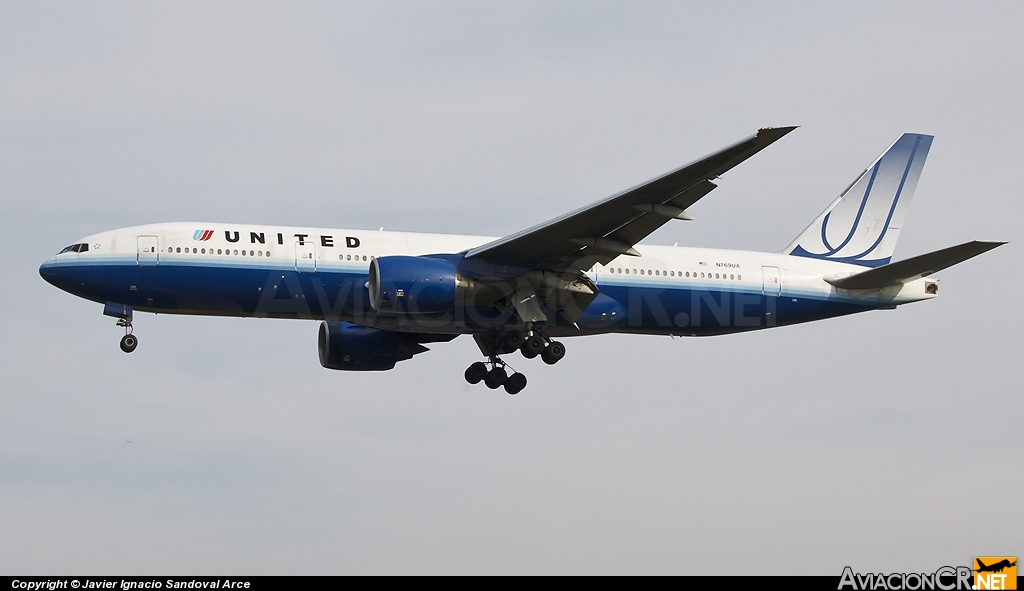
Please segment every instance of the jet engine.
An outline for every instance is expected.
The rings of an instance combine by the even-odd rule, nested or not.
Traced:
[[[452,311],[455,307],[464,305],[473,286],[473,281],[460,275],[455,265],[445,260],[419,256],[387,256],[371,258],[367,288],[368,287],[371,306],[379,313],[408,314],[434,314]]]
[[[429,350],[408,335],[345,322],[332,323],[322,322],[319,330],[318,347],[319,359],[322,366],[329,369],[357,371],[376,371],[392,369],[398,361],[410,359],[413,355]]]

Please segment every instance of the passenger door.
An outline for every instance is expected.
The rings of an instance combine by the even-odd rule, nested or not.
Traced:
[[[138,250],[137,263],[140,266],[156,266],[159,261],[159,239],[155,236],[138,236],[137,239]]]
[[[314,243],[308,242],[301,244],[296,241],[295,248],[295,269],[299,272],[315,272],[316,268],[316,248]]]
[[[763,276],[763,295],[772,296],[777,297],[781,295],[781,280],[780,271],[778,267],[762,266]]]

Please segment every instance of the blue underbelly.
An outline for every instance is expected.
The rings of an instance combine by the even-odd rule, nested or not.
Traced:
[[[369,301],[366,271],[362,269],[297,272],[292,267],[191,265],[77,264],[56,266],[46,280],[71,293],[100,303],[111,301],[130,305],[137,310],[165,313],[359,321],[394,330],[428,330],[432,332],[464,332],[508,320],[508,312],[489,310],[437,315],[412,320],[374,314]],[[709,335],[730,333],[809,321],[868,310],[868,306],[822,299],[765,296],[758,291],[696,289],[689,287],[659,287],[616,284],[602,286],[600,295],[573,325],[552,312],[548,315],[559,319],[548,329],[552,336],[622,332],[652,334]]]

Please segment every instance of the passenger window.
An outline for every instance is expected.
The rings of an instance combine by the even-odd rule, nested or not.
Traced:
[[[233,254],[237,256],[238,254],[238,250],[234,250],[233,253]]]
[[[177,253],[180,253],[181,252],[181,248],[179,247],[177,247],[176,250]]]
[[[737,280],[742,280],[742,276],[741,275],[737,275]]]

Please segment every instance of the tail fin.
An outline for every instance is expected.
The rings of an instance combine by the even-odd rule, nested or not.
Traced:
[[[895,247],[925,160],[934,136],[907,133],[901,136],[782,252],[788,254],[875,267],[889,263]]]

